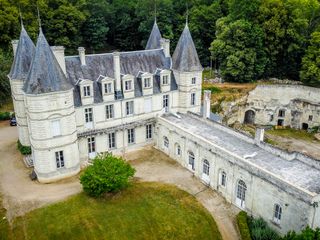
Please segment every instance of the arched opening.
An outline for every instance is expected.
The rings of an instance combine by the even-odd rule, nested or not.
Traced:
[[[282,213],[282,208],[279,204],[275,204],[274,207],[274,212],[273,221],[278,224],[280,224]]]
[[[245,208],[245,200],[246,192],[247,188],[245,182],[243,180],[239,180],[238,184],[237,185],[236,203],[236,205],[237,205],[241,208]]]
[[[163,144],[165,148],[169,148],[169,141],[167,137],[165,135],[163,139]]]
[[[245,112],[244,123],[245,124],[254,124],[255,120],[255,112],[253,110],[249,110]]]
[[[202,171],[202,180],[207,184],[209,184],[210,180],[209,174],[210,172],[210,164],[208,160],[206,159],[203,160]]]
[[[175,152],[177,156],[181,156],[181,148],[179,144],[177,142],[175,145]]]
[[[304,130],[308,130],[309,127],[307,123],[302,123],[302,129]]]
[[[223,187],[226,187],[227,179],[227,175],[225,171],[220,171],[219,178],[219,185]]]
[[[189,151],[188,154],[188,166],[190,170],[194,171],[195,169],[195,157],[193,152]]]

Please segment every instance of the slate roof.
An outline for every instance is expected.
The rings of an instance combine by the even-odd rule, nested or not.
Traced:
[[[12,65],[11,70],[9,74],[9,77],[14,80],[25,80],[27,77],[30,67],[31,63],[35,50],[35,46],[34,44],[27,33],[22,23],[21,27],[21,31],[19,41],[17,48],[16,54],[14,58],[14,61]]]
[[[153,49],[157,49],[161,48],[160,41],[162,37],[160,31],[156,22],[156,19],[155,21],[150,35],[146,46],[146,50]]]
[[[173,69],[186,72],[198,71],[202,71],[203,69],[200,62],[194,43],[188,27],[187,23],[180,38],[177,45],[172,58],[173,65]]]
[[[79,79],[87,79],[93,81],[94,95],[94,102],[97,103],[104,101],[101,92],[101,85],[98,80],[103,76],[114,78],[113,57],[113,53],[107,53],[105,54],[100,54],[86,55],[86,65],[81,65],[79,56],[69,56],[65,58],[66,64],[67,75],[71,82],[75,85]],[[129,74],[134,76],[135,97],[139,97],[142,96],[142,89],[139,76],[140,71],[155,74],[158,69],[170,69],[172,59],[165,57],[163,49],[155,49],[153,50],[147,50],[127,52],[120,52],[120,71],[122,75]],[[75,106],[81,106],[81,101],[79,87],[75,87]],[[154,78],[154,94],[160,93],[160,85],[156,75]],[[171,79],[171,90],[175,90],[178,88],[173,73]]]
[[[73,88],[73,86],[70,81],[66,78],[49,45],[41,29],[40,30],[34,56],[32,62],[30,70],[24,85],[24,91],[28,94],[40,94],[59,91],[64,91]]]

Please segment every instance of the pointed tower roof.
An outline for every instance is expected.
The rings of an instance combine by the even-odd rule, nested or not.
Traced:
[[[21,31],[19,40],[16,52],[9,76],[11,79],[18,80],[25,80],[27,77],[30,67],[31,63],[35,50],[35,46],[34,44],[27,33],[22,23],[21,26]]]
[[[42,31],[40,27],[40,32],[38,38],[35,53],[27,79],[24,85],[24,91],[28,94],[37,94],[69,90],[74,86],[68,81],[56,59]]]
[[[172,60],[172,65],[173,69],[178,70],[183,72],[202,71],[203,69],[200,62],[194,43],[188,27],[188,23],[186,25],[179,40],[173,55]]]
[[[160,43],[160,41],[162,37],[156,21],[156,19],[155,19],[153,27],[150,35],[146,46],[146,50],[153,49],[157,49],[161,48]]]

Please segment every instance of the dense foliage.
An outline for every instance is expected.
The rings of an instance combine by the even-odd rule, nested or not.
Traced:
[[[22,145],[20,141],[18,139],[17,146],[18,149],[22,155],[29,155],[33,152],[32,151],[30,146],[26,146]]]
[[[81,176],[80,181],[83,187],[84,192],[93,197],[98,197],[105,193],[110,192],[114,192],[124,188],[128,186],[130,177],[133,177],[135,170],[133,167],[122,158],[113,156],[113,155],[108,153],[99,155],[93,160],[93,164],[87,168]]]
[[[258,218],[256,219],[251,217],[249,218],[248,219],[248,223],[252,240],[279,240],[281,239],[277,233],[272,229],[268,226],[267,222],[265,222],[262,218]]]
[[[306,227],[301,233],[295,233],[294,231],[290,232],[283,237],[282,240],[316,240],[320,240],[320,229],[318,228],[315,230],[311,229],[310,227]]]
[[[243,211],[240,211],[236,218],[240,233],[241,237],[242,240],[251,240],[250,232],[248,224],[248,220],[247,213]]]

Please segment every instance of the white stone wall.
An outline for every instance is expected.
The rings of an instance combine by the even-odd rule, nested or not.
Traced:
[[[308,225],[315,227],[319,226],[319,220],[313,221],[314,210],[310,203],[313,199],[306,193],[292,194],[287,185],[281,184],[279,181],[278,185],[266,178],[259,177],[259,172],[242,167],[234,156],[221,148],[208,143],[194,135],[173,125],[164,119],[159,118],[155,127],[156,136],[155,143],[156,147],[174,159],[182,165],[191,171],[188,165],[188,152],[193,151],[195,158],[195,166],[194,175],[199,178],[213,189],[220,193],[227,201],[241,208],[256,217],[262,216],[269,224],[274,229],[283,234],[291,230],[299,231]],[[247,187],[244,207],[237,205],[236,197],[237,185],[239,180],[243,180]],[[282,208],[282,215],[280,224],[274,222],[273,217],[275,204],[279,204]],[[204,159],[208,160],[210,165],[209,182],[203,173],[203,163]],[[221,187],[219,173],[223,171],[227,174],[227,182],[225,187]],[[169,138],[169,148],[164,147],[164,137]],[[181,156],[177,155],[176,148],[179,144],[181,148]],[[319,211],[315,216],[319,216]],[[310,199],[308,201],[303,199]]]

